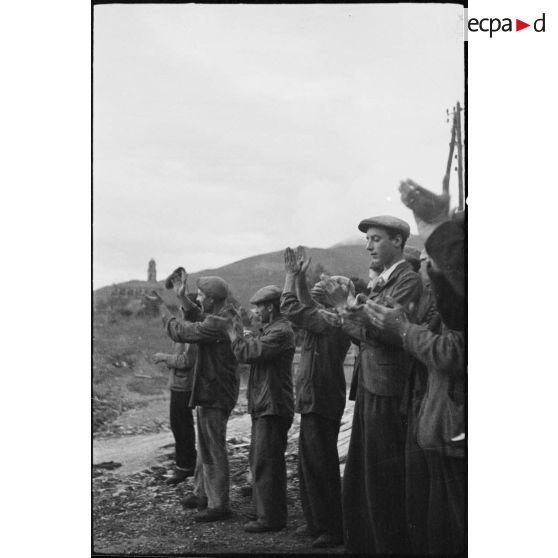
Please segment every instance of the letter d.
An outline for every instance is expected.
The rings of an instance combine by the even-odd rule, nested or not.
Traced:
[[[543,13],[541,18],[535,20],[533,27],[536,32],[545,32],[545,13]],[[542,26],[539,30],[538,26],[538,23],[541,22],[542,22]]]

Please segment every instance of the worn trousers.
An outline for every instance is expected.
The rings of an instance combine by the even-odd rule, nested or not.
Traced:
[[[340,419],[329,419],[315,413],[301,414],[300,423],[298,465],[300,494],[303,513],[310,533],[317,535],[321,533],[327,533],[340,540],[343,536],[341,502],[341,484],[337,443],[340,426]]]
[[[351,436],[342,487],[343,519],[346,551],[353,553],[380,554],[406,554],[409,548],[405,516],[405,469],[404,456],[405,434],[404,421],[400,411],[400,398],[373,394],[360,385],[357,389]]]
[[[252,475],[253,489],[253,500],[258,520],[269,527],[285,527],[287,519],[287,483],[285,457],[287,442],[287,434],[293,419],[274,415],[269,415],[256,418],[252,417],[251,443],[250,445],[249,462]]]
[[[408,426],[405,452],[406,478],[406,490],[405,499],[407,523],[412,555],[424,555],[428,553],[428,504],[430,492],[430,475],[427,460],[424,452],[416,442],[416,431],[417,415],[411,412],[408,415]]]
[[[198,451],[194,481],[194,493],[198,498],[207,499],[208,508],[223,510],[228,510],[230,505],[229,492],[230,479],[229,464],[226,443],[226,436],[227,424],[230,412],[220,408],[197,407],[196,412],[197,419]]]
[[[466,461],[462,458],[448,457],[437,451],[425,451],[424,453],[428,466],[430,488],[428,502],[427,527],[428,533],[428,553],[433,554],[450,554],[463,553],[465,549],[465,503]]]
[[[195,433],[192,409],[188,406],[191,394],[191,391],[177,391],[171,390],[170,407],[170,425],[175,441],[175,461],[177,466],[184,469],[194,469],[197,455],[195,445]]]

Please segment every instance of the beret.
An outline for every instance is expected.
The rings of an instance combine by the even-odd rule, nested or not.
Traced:
[[[405,240],[408,238],[410,233],[410,227],[406,221],[392,216],[377,216],[362,220],[358,225],[358,229],[362,232],[366,233],[369,227],[375,227],[394,230],[401,233]]]
[[[197,281],[197,286],[205,295],[216,299],[223,300],[229,296],[229,288],[227,283],[222,278],[215,276],[210,276],[206,277],[200,277]]]
[[[404,259],[410,261],[410,260],[419,261],[421,260],[421,251],[417,249],[410,246],[405,246],[404,250],[403,251],[403,255]]]
[[[257,291],[251,298],[249,302],[252,304],[258,304],[270,302],[280,299],[282,291],[279,287],[274,285],[270,285],[262,288]]]

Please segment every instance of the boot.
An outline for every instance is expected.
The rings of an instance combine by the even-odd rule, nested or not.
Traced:
[[[186,508],[193,509],[197,508],[198,510],[202,510],[207,508],[207,498],[201,498],[190,492],[181,500],[181,505]]]
[[[197,522],[209,522],[221,520],[231,517],[232,511],[229,509],[207,508],[201,511],[200,511],[194,515],[194,520]]]
[[[173,476],[166,480],[166,485],[175,485],[185,481],[189,477],[194,475],[194,469],[188,469],[177,467],[174,472]]]

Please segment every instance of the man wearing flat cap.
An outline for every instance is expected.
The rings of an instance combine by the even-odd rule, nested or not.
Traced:
[[[355,316],[363,317],[364,311],[347,313],[343,328],[361,344],[353,381],[356,394],[352,430],[343,482],[343,518],[346,550],[352,553],[381,554],[402,554],[408,552],[408,538],[406,526],[404,498],[405,476],[404,464],[405,430],[400,408],[402,396],[412,361],[401,347],[399,341],[381,334],[367,318],[356,320]],[[390,297],[404,306],[418,303],[422,289],[421,278],[403,257],[403,251],[411,230],[406,221],[390,216],[379,216],[363,220],[357,228],[366,234],[367,248],[371,255],[373,264],[379,264],[383,268],[368,298],[383,302]]]
[[[292,362],[295,351],[295,339],[293,330],[287,320],[281,316],[279,305],[281,288],[271,285],[258,290],[250,300],[263,325],[260,334],[254,337],[244,337],[241,322],[236,318],[232,327],[228,330],[234,354],[239,362],[251,364],[247,393],[248,410],[252,418],[251,442],[249,459],[253,480],[253,499],[256,511],[256,519],[245,524],[244,529],[249,532],[279,531],[287,525],[287,486],[285,458],[288,431],[292,422],[294,411],[292,379]]]
[[[164,327],[173,341],[180,343],[193,343],[198,345],[198,353],[195,366],[190,407],[197,407],[198,452],[194,482],[194,492],[183,499],[183,505],[199,509],[194,520],[204,522],[225,519],[231,515],[229,495],[229,466],[226,445],[226,429],[229,416],[237,401],[239,390],[238,364],[232,350],[229,338],[222,325],[224,320],[230,318],[231,309],[227,302],[230,292],[227,284],[221,277],[200,277],[197,282],[197,300],[204,312],[200,317],[200,321],[192,322],[174,317],[160,298],[159,301]]]
[[[281,302],[281,310],[291,323],[304,331],[299,366],[295,384],[296,405],[294,410],[300,414],[300,426],[298,456],[298,465],[301,503],[306,524],[300,527],[296,532],[312,537],[312,547],[325,548],[343,544],[342,512],[341,507],[341,483],[337,443],[341,420],[346,402],[346,385],[344,373],[344,361],[350,345],[349,336],[341,329],[341,321],[335,305],[346,303],[347,297],[355,295],[353,283],[347,278],[340,276],[322,278],[309,293],[306,281],[306,270],[310,262],[300,247],[297,255],[288,247],[285,252],[286,279]]]

